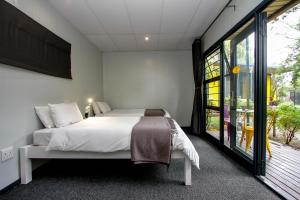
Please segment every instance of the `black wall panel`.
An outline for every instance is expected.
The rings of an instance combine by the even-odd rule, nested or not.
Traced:
[[[64,78],[72,79],[71,72],[71,44],[62,39],[41,25],[13,6],[3,0],[0,0],[0,63],[2,63],[18,67],[33,71]]]

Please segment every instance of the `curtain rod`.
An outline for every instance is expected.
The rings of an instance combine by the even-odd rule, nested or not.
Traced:
[[[231,0],[228,1],[228,2],[216,17],[213,21],[204,32],[200,37],[199,39],[201,40],[208,31],[220,16],[224,11],[227,7],[234,7],[235,10],[235,5],[233,6],[228,5],[233,1]]]

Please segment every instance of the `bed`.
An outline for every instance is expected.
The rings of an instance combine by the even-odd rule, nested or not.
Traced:
[[[105,113],[101,113],[94,115],[97,117],[109,116],[113,117],[129,116],[133,117],[144,116],[145,110],[147,109],[114,109]],[[165,113],[165,117],[170,117],[170,114],[165,110],[164,109]]]
[[[130,140],[132,127],[140,120],[140,117],[106,117],[92,117],[64,127],[58,128],[49,128],[38,130],[33,133],[33,144],[25,146],[20,148],[21,172],[21,184],[28,184],[32,179],[32,168],[31,163],[32,159],[131,159],[130,146]],[[175,122],[177,133],[173,138],[173,144],[172,159],[180,159],[184,160],[184,179],[185,185],[191,185],[191,171],[192,165],[196,166],[199,170],[199,157],[193,145],[178,124]]]
[[[92,105],[92,109],[96,117],[101,117],[105,116],[118,117],[126,116],[135,117],[144,116],[147,109],[144,108],[140,109],[133,108],[131,109],[112,109],[107,102],[93,102]],[[158,110],[162,111],[162,115],[163,113],[165,117],[171,117],[169,113],[164,109],[154,109],[154,110]],[[153,109],[149,109],[152,110],[153,110]]]

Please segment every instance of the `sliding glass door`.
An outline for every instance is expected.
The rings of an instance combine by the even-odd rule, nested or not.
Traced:
[[[205,55],[205,60],[204,69],[205,79],[204,83],[205,93],[204,109],[205,113],[205,132],[222,146],[229,148],[233,153],[237,155],[248,163],[249,167],[253,169],[257,175],[264,170],[259,170],[255,171],[257,163],[263,164],[262,160],[264,157],[265,136],[262,136],[264,130],[263,121],[259,121],[266,115],[262,111],[262,106],[265,102],[264,96],[265,92],[263,87],[264,65],[262,53],[258,46],[262,46],[265,39],[263,35],[258,33],[263,33],[263,27],[266,23],[262,14],[256,14],[255,16],[225,39],[219,46]],[[265,168],[261,164],[259,168]]]

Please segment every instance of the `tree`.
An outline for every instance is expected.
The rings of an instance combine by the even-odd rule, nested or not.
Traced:
[[[283,66],[279,68],[279,73],[283,74],[284,73],[288,73],[288,72],[292,73],[292,81],[291,83],[294,90],[294,91],[298,89],[300,85],[300,38],[297,38],[297,39],[293,46],[291,46],[292,50],[292,51],[288,56],[288,57],[285,61]],[[299,22],[296,27],[297,27],[297,30],[300,31],[300,22]]]
[[[300,108],[295,106],[296,105],[285,103],[283,103],[279,105],[276,112],[278,116],[277,122],[278,122],[279,127],[283,132],[286,141],[284,142],[287,144],[289,144],[291,142],[294,137],[296,132],[300,130]]]
[[[291,50],[289,54],[285,60],[282,64],[276,71],[272,82],[274,83],[274,89],[273,95],[282,96],[280,95],[286,96],[285,92],[287,88],[280,88],[285,84],[282,84],[283,79],[284,81],[284,76],[290,74],[291,78],[292,78],[291,82],[291,86],[289,89],[294,92],[298,90],[300,87],[300,21],[299,19],[297,24],[291,24],[286,18],[291,14],[299,11],[300,7],[299,3],[298,5],[290,9],[283,14],[276,18],[272,23],[278,23],[278,22],[284,25],[286,29],[289,33],[290,32],[294,34],[284,34],[282,33],[283,36],[292,41],[292,45],[288,46]],[[276,94],[276,92],[284,92],[281,94]],[[280,90],[278,91],[275,90]],[[272,90],[271,93],[272,95]]]
[[[280,98],[286,97],[287,95],[288,88],[285,86],[284,79],[284,74],[280,73],[280,71],[278,70],[273,74],[272,73],[271,82],[272,87],[270,89],[270,96],[272,100],[272,105],[278,105],[283,100]],[[275,97],[276,95],[276,99]]]
[[[295,37],[297,38],[291,38],[296,41],[290,46],[291,50],[287,58],[283,63],[283,64],[278,70],[279,74],[282,74],[291,73],[292,79],[291,83],[293,91],[295,92],[300,86],[300,37]],[[286,24],[289,28],[299,33],[300,33],[300,21],[297,21],[299,22],[295,25],[290,25]],[[292,12],[297,10],[299,8],[297,7],[296,6],[297,9],[293,10]]]
[[[273,137],[276,137],[276,123],[278,115],[277,111],[278,110],[274,108],[276,107],[271,107],[267,109],[267,117],[268,121],[267,126],[267,134],[268,132],[268,135],[272,128],[273,130]]]

